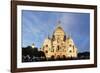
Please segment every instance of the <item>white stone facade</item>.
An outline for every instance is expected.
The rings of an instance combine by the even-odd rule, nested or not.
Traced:
[[[42,47],[42,50],[45,54],[47,59],[48,58],[55,58],[53,59],[62,58],[77,58],[77,49],[74,43],[74,42],[71,37],[66,36],[65,32],[64,31],[61,26],[57,26],[57,27],[53,33],[52,37],[50,38],[45,39]]]

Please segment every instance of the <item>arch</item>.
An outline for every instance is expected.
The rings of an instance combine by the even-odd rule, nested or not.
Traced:
[[[55,58],[53,54],[51,57],[52,60],[55,60],[53,59]]]
[[[45,52],[46,53],[48,53],[47,49]]]
[[[45,46],[48,47],[48,45]]]
[[[60,55],[57,55],[57,59],[59,60],[60,59]]]
[[[66,59],[66,57],[67,56],[63,55],[63,59]]]

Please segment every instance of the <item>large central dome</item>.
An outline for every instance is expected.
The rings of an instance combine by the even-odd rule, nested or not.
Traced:
[[[63,35],[64,37],[65,33],[62,27],[61,26],[57,26],[57,27],[54,32],[55,37],[57,35]]]
[[[56,28],[53,34],[54,36],[59,35],[63,35],[64,37],[65,33],[62,27],[61,26],[61,21],[58,21]]]
[[[60,38],[59,39],[61,38],[63,41],[65,34],[65,33],[62,27],[61,28],[61,24],[62,23],[58,22],[57,26],[53,34],[55,38],[56,39]]]

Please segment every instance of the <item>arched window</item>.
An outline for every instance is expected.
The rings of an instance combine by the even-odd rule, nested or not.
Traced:
[[[54,59],[54,55],[53,56],[52,54],[51,59]]]
[[[45,52],[46,53],[48,53],[47,49]]]
[[[69,50],[69,53],[72,53],[72,50]]]
[[[60,50],[60,46],[58,44],[57,49],[58,52]]]
[[[48,45],[45,46],[48,47]]]
[[[64,35],[64,40],[62,41],[66,41],[66,35]]]
[[[72,47],[72,44],[69,44],[69,47]]]

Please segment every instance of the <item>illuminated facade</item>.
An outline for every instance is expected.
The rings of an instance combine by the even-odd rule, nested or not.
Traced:
[[[77,58],[77,49],[74,43],[74,42],[70,36],[66,35],[63,29],[59,24],[61,23],[59,21],[58,25],[53,33],[52,37],[50,39],[49,37],[45,39],[43,45],[42,46],[42,50],[45,54],[47,59],[48,58],[55,58],[53,59],[62,58]]]

